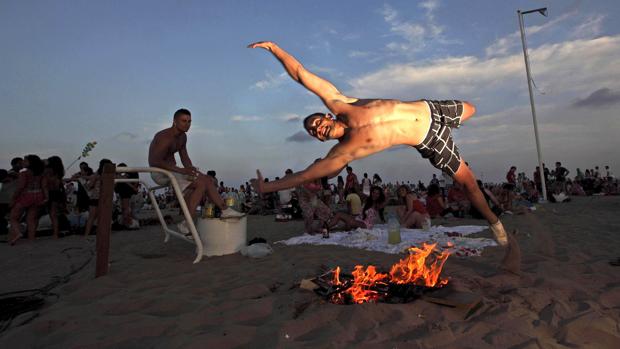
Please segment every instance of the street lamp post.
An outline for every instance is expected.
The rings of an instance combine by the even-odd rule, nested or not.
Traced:
[[[532,86],[532,82],[529,64],[525,35],[523,15],[529,13],[538,12],[546,17],[547,15],[547,8],[541,8],[522,12],[519,10],[517,11],[519,22],[522,43],[525,63],[529,94],[532,113],[534,129],[537,151],[539,167],[539,172],[541,183],[544,202],[547,202],[547,195],[541,149],[539,138],[537,121]]]

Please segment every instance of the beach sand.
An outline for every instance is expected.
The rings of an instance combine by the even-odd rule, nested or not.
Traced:
[[[487,248],[481,257],[449,258],[442,275],[450,278],[450,288],[480,295],[482,305],[471,313],[419,300],[405,304],[336,305],[327,303],[315,294],[297,287],[300,280],[318,275],[322,267],[350,269],[357,264],[373,264],[385,270],[403,256],[334,246],[286,246],[275,243],[273,255],[255,260],[238,254],[206,258],[194,265],[194,247],[175,238],[165,245],[159,226],[151,226],[135,231],[113,232],[111,239],[111,269],[107,276],[94,279],[94,237],[72,236],[58,240],[42,238],[33,243],[22,241],[15,248],[0,243],[0,293],[42,288],[51,283],[58,284],[49,293],[44,307],[18,316],[0,336],[0,348],[95,348],[100,347],[145,348],[153,347],[212,348],[535,348],[620,348],[620,267],[609,266],[608,260],[620,257],[620,197],[585,197],[561,204],[546,204],[532,214],[502,217],[508,231],[516,229],[522,257],[520,276],[504,272],[498,267],[504,255],[500,247]],[[263,237],[271,243],[302,233],[302,222],[275,223],[273,216],[250,216],[248,223],[248,238]],[[443,220],[444,224],[484,224],[474,220]],[[490,230],[477,235],[491,237]]]

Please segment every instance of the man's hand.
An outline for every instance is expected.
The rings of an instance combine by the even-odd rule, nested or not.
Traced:
[[[250,182],[252,186],[257,193],[262,194],[264,189],[264,179],[260,171],[261,170],[257,170],[257,178],[255,179],[251,179]]]
[[[246,47],[250,48],[261,48],[271,51],[271,50],[276,44],[270,41],[259,41],[261,42],[256,42],[251,44]]]
[[[193,167],[189,167],[191,168],[179,168],[176,172],[189,176],[196,176],[200,173]]]

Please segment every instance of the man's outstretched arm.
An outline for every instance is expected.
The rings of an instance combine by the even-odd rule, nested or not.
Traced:
[[[346,166],[348,162],[352,160],[350,157],[342,155],[334,155],[330,156],[329,153],[326,158],[318,160],[304,170],[284,177],[278,180],[268,182],[264,182],[259,170],[257,173],[257,179],[251,179],[252,184],[257,191],[261,193],[266,193],[273,192],[298,186],[304,183],[327,176],[332,177],[336,175]]]
[[[248,45],[248,48],[262,48],[272,53],[281,63],[291,78],[301,84],[322,99],[324,103],[332,112],[336,114],[340,113],[342,107],[349,103],[355,102],[357,99],[344,96],[333,84],[326,80],[321,78],[307,70],[297,59],[282,49],[275,43],[267,41],[258,42]]]

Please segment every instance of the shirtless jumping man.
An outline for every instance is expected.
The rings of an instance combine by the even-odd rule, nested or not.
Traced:
[[[334,140],[339,141],[323,159],[312,164],[304,170],[278,180],[264,183],[260,171],[256,171],[258,178],[252,182],[258,192],[266,193],[296,186],[302,183],[326,176],[334,177],[350,162],[382,151],[396,145],[408,145],[414,147],[437,168],[447,173],[457,182],[462,184],[468,198],[489,223],[496,240],[502,246],[508,246],[508,237],[501,222],[489,207],[476,182],[475,176],[465,163],[451,137],[451,128],[457,128],[476,112],[472,104],[455,100],[441,101],[422,100],[414,101],[403,101],[391,99],[361,99],[345,96],[332,84],[308,71],[300,62],[273,42],[264,41],[251,44],[247,48],[262,48],[272,53],[280,62],[290,77],[318,96],[332,113],[314,113],[305,118],[303,124],[309,134],[321,141]]]
[[[191,112],[186,109],[179,109],[174,113],[172,126],[156,133],[150,145],[148,161],[150,166],[164,169],[172,172],[175,176],[181,189],[185,194],[185,201],[191,215],[195,217],[197,207],[205,194],[218,207],[222,210],[222,218],[242,216],[242,214],[228,207],[218,193],[213,177],[203,174],[193,165],[186,148],[187,138],[186,134],[191,127]],[[152,173],[151,177],[158,185],[169,185],[169,179],[166,175],[159,173]],[[184,221],[178,227],[184,235],[189,235],[189,229]],[[178,167],[174,157],[178,151],[183,167]]]

